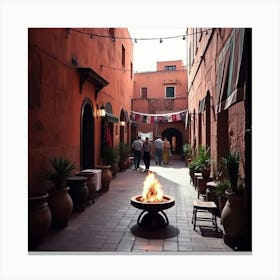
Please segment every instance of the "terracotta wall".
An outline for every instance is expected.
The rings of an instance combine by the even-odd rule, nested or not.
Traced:
[[[240,170],[242,176],[244,171],[245,133],[245,102],[241,101],[231,106],[226,113],[215,113],[215,107],[217,103],[217,96],[216,96],[218,57],[229,37],[233,33],[233,28],[214,28],[199,36],[197,40],[197,46],[193,48],[195,36],[187,36],[188,40],[187,54],[189,58],[191,52],[193,55],[193,60],[187,62],[190,66],[188,69],[188,95],[189,109],[191,113],[195,113],[192,117],[190,128],[190,132],[191,141],[193,144],[196,137],[196,142],[206,146],[205,126],[206,122],[205,110],[201,115],[201,120],[202,133],[199,133],[199,117],[198,115],[199,101],[203,99],[208,91],[211,97],[210,104],[210,135],[211,157],[214,163],[212,169],[215,173],[220,157],[230,150],[237,150],[241,152],[242,162]],[[208,28],[188,28],[188,34],[192,34],[200,30],[205,30]]]
[[[183,62],[181,61],[167,61],[157,62],[157,71],[151,72],[135,73],[134,78],[134,92],[132,106],[132,110],[138,112],[154,114],[174,112],[185,110],[188,108],[187,93],[187,73],[184,69]],[[154,136],[159,136],[165,129],[172,128],[179,130],[183,137],[183,143],[187,141],[187,133],[185,129],[185,123],[181,121],[181,122],[164,123],[152,124],[148,124],[137,122],[137,130],[145,133],[148,132],[153,131]],[[175,86],[175,98],[165,98],[165,90],[166,86]],[[165,65],[174,65],[180,70],[172,71],[164,70]],[[147,87],[147,98],[141,98],[141,88]]]
[[[112,40],[111,34],[108,28],[77,28],[78,32],[73,29],[59,28],[30,28],[28,32],[28,69],[29,97],[28,124],[28,155],[29,189],[33,191],[45,188],[44,173],[48,166],[48,159],[54,156],[60,156],[70,158],[80,170],[80,143],[82,104],[87,99],[92,105],[94,117],[94,164],[100,163],[101,153],[101,118],[97,116],[97,107],[110,101],[114,114],[119,117],[122,109],[130,111],[130,100],[133,90],[133,77],[131,69],[133,50],[131,40],[119,39]],[[88,67],[110,83],[97,93],[94,85],[89,81],[85,81],[80,92],[80,78],[76,67]],[[127,28],[114,28],[114,37],[123,37],[130,38]],[[122,62],[122,45],[125,50],[125,66]],[[114,135],[114,143],[118,144],[119,136]],[[100,37],[93,35],[101,35],[108,36],[108,38]]]

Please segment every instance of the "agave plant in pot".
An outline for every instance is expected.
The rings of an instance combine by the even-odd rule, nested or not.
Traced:
[[[203,178],[207,179],[210,177],[211,169],[211,164],[210,151],[210,147],[206,148],[205,146],[199,146],[196,158],[196,160],[199,166],[199,168]]]
[[[117,176],[118,166],[118,158],[119,158],[117,149],[112,147],[105,147],[103,154],[103,164],[108,165],[112,166],[111,167],[112,178],[114,178]]]
[[[243,237],[244,220],[243,219],[244,215],[243,194],[243,190],[244,188],[243,183],[238,184],[238,177],[239,163],[240,157],[238,152],[230,152],[221,159],[224,165],[227,170],[228,176],[230,183],[230,189],[225,192],[227,197],[227,201],[222,211],[221,216],[221,223],[224,229],[224,242],[231,247],[236,248],[242,247]]]
[[[58,157],[53,157],[55,158],[50,159],[51,169],[47,173],[47,179],[52,183],[52,187],[49,190],[49,205],[52,215],[52,224],[51,224],[53,228],[62,228],[67,226],[69,220],[72,213],[73,207],[73,203],[68,191],[69,191],[69,187],[66,184],[66,178],[71,175],[75,168],[74,164],[70,160]]]
[[[183,145],[183,151],[185,163],[186,166],[188,166],[188,165],[191,161],[192,153],[192,149],[191,144],[187,143]]]

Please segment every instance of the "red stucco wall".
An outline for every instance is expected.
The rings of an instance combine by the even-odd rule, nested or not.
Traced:
[[[45,189],[44,173],[48,166],[48,159],[55,156],[67,157],[74,162],[79,171],[80,165],[81,109],[84,100],[89,99],[93,106],[94,118],[94,164],[100,163],[101,151],[101,119],[96,117],[97,107],[110,101],[114,114],[119,117],[122,109],[130,110],[130,97],[133,91],[133,78],[130,70],[133,52],[131,40],[119,39],[104,38],[95,36],[91,38],[89,34],[110,36],[108,28],[78,28],[78,32],[64,28],[32,28],[28,30],[29,86],[33,90],[29,90],[28,131],[28,184],[31,191]],[[93,84],[88,81],[84,82],[82,90],[80,93],[80,79],[76,67],[88,67],[92,69],[99,75],[109,82],[98,94],[95,100],[96,91]],[[116,28],[114,36],[130,38],[127,28]],[[122,45],[125,49],[125,65],[122,65]],[[119,134],[114,136],[114,143],[119,144]],[[72,63],[72,58],[76,60],[76,64]]]
[[[183,62],[181,61],[167,61],[157,62],[157,71],[151,72],[135,73],[134,78],[135,79],[134,84],[133,105],[132,110],[138,112],[154,114],[167,113],[185,110],[188,108],[187,95],[187,73],[184,69]],[[185,122],[181,121],[180,122],[149,124],[138,122],[137,125],[137,131],[145,132],[153,132],[154,137],[160,135],[165,130],[169,128],[174,128],[182,134],[183,138],[183,142],[187,142],[187,133],[185,129]],[[175,98],[165,98],[165,86],[175,86]],[[166,65],[176,65],[178,70],[174,71],[163,70]],[[147,87],[147,99],[141,98],[141,88]]]

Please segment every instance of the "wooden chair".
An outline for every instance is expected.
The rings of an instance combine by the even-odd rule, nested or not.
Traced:
[[[195,230],[197,221],[211,221],[214,228],[215,231],[218,231],[216,214],[217,212],[217,207],[214,201],[204,201],[197,199],[193,201],[193,211],[192,222],[194,226],[193,229]],[[199,211],[200,212],[204,213],[207,212],[211,213],[211,217],[202,216],[198,216]]]

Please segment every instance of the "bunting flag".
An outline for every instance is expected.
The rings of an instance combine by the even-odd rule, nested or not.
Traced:
[[[132,111],[130,117],[131,121],[141,122],[150,124],[151,123],[156,123],[161,122],[165,123],[172,122],[184,121],[187,122],[188,110],[183,110],[185,111],[173,112],[175,113],[155,114],[151,114],[143,113]]]

